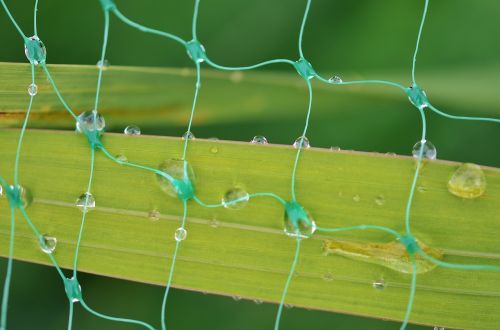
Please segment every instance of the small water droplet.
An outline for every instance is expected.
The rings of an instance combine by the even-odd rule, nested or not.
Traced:
[[[209,225],[213,228],[217,228],[219,226],[219,222],[216,218],[212,218],[214,219],[210,220]]]
[[[336,146],[331,146],[330,149],[332,151],[339,151],[342,149],[340,147]]]
[[[398,155],[396,153],[392,152],[388,152],[384,155],[391,157],[395,157]]]
[[[301,147],[304,149],[306,149],[310,148],[310,144],[309,139],[305,136],[301,137],[298,137],[293,144],[293,147],[297,149]]]
[[[458,167],[451,177],[448,182],[448,191],[454,195],[462,198],[473,199],[479,197],[485,193],[487,184],[485,175],[480,166],[470,163],[466,163]]]
[[[418,186],[417,189],[417,191],[421,193],[425,193],[427,190],[428,189],[424,186]]]
[[[83,212],[87,212],[94,208],[96,204],[95,199],[93,195],[89,193],[85,193],[81,195],[80,195],[78,199],[76,201],[76,207],[77,207]]]
[[[326,272],[328,273],[323,274],[322,279],[327,282],[330,282],[334,280],[334,277],[332,273],[330,272]]]
[[[103,131],[105,127],[105,122],[104,118],[100,113],[96,113],[92,111],[87,111],[80,114],[76,123],[76,130],[81,133],[85,131],[94,131],[94,127],[97,131]]]
[[[128,125],[124,130],[124,134],[127,135],[131,136],[132,135],[140,135],[141,133],[141,131],[139,127],[135,125]]]
[[[127,162],[128,160],[126,156],[122,154],[120,154],[115,157],[119,162]]]
[[[385,197],[382,195],[378,195],[375,199],[375,203],[380,206],[384,205],[385,203]]]
[[[259,299],[254,299],[253,302],[258,305],[259,305],[263,304],[263,300]]]
[[[188,131],[189,132],[185,132],[182,136],[182,139],[185,140],[194,140],[195,138],[194,134],[192,132]]]
[[[49,236],[45,234],[44,234],[40,237],[40,241],[39,244],[42,251],[47,254],[51,254],[55,251],[57,243],[57,241],[56,237]]]
[[[209,137],[208,140],[215,141],[219,141],[219,138],[215,137]]]
[[[240,209],[244,207],[247,203],[249,199],[249,195],[243,188],[239,187],[236,187],[229,189],[225,194],[222,199],[222,203],[225,208],[236,209]]]
[[[193,170],[190,164],[186,161],[179,159],[170,159],[160,163],[159,170],[167,174],[175,179],[180,180],[184,179],[184,177],[186,174],[191,183],[195,184],[195,175]],[[177,198],[178,196],[176,188],[172,184],[166,177],[160,175],[156,175],[161,189],[170,196]]]
[[[359,202],[361,199],[362,198],[358,195],[354,195],[353,197],[353,201],[355,202]]]
[[[437,155],[437,151],[435,146],[429,141],[424,140],[416,143],[413,148],[412,153],[413,157],[418,158],[421,152],[422,152],[422,159],[427,159],[432,160],[436,159]],[[421,151],[422,147],[423,145],[423,150]]]
[[[284,304],[284,307],[287,309],[292,309],[294,306],[295,305],[289,304]]]
[[[210,148],[210,152],[214,154],[218,153],[218,148],[217,146],[213,146]]]
[[[386,286],[384,279],[380,279],[373,281],[372,286],[375,289],[380,290],[384,290]]]
[[[3,188],[0,184],[0,197],[3,196]]]
[[[186,239],[187,233],[187,232],[184,228],[180,227],[178,228],[177,228],[175,232],[174,237],[176,241],[182,241]]]
[[[35,84],[33,83],[29,85],[27,89],[28,93],[31,96],[33,96],[37,95],[38,91],[38,86]]]
[[[232,296],[232,299],[235,301],[239,301],[243,298],[240,296]]]
[[[149,211],[148,216],[148,218],[154,221],[155,221],[159,220],[161,216],[160,212],[156,209],[152,209],[154,210]]]
[[[102,60],[99,60],[96,64],[97,68],[102,68],[102,70],[105,70],[109,68],[110,64],[108,60],[106,59]]]
[[[338,84],[343,82],[343,79],[342,81],[341,77],[335,75],[335,76],[330,77],[328,80],[329,83]]]
[[[258,136],[254,136],[253,138],[250,142],[253,144],[264,144],[262,145],[268,144],[268,142],[267,138],[263,136],[257,135]]]
[[[433,330],[445,330],[445,328],[443,327],[435,326],[434,325]]]

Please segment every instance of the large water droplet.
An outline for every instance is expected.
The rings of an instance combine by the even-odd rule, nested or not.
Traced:
[[[102,60],[99,60],[96,65],[98,69],[99,68],[102,68],[102,70],[105,70],[109,68],[110,64],[108,60],[106,59]]]
[[[463,198],[471,199],[476,198],[484,194],[486,190],[486,178],[480,166],[473,164],[469,163],[465,163],[458,167],[451,177],[448,182],[448,188],[449,192],[456,196]]]
[[[375,289],[380,290],[384,290],[386,286],[384,279],[380,279],[373,281],[372,286]]]
[[[415,144],[412,151],[413,157],[418,158],[420,155],[421,151],[422,152],[422,159],[427,159],[432,160],[436,159],[437,155],[437,151],[435,146],[429,141],[423,140],[425,141],[420,141]],[[421,150],[423,146],[423,150],[422,151]]]
[[[83,212],[87,212],[94,208],[96,204],[95,199],[93,195],[89,193],[85,193],[81,195],[80,195],[78,199],[76,201],[76,206]]]
[[[258,136],[254,136],[253,138],[250,142],[253,144],[264,144],[262,145],[268,144],[268,142],[267,138],[263,136],[257,135]]]
[[[174,237],[176,241],[183,241],[187,236],[187,232],[185,228],[180,227],[178,228],[177,228],[175,232]]]
[[[81,133],[85,131],[89,131],[91,132],[95,130],[99,131],[103,131],[105,127],[105,121],[103,116],[99,113],[91,111],[87,111],[80,114],[76,123],[76,127],[77,131]]]
[[[194,140],[195,138],[194,134],[192,132],[188,131],[189,132],[185,132],[182,136],[182,139],[185,140]]]
[[[24,46],[25,50],[25,54],[28,59],[32,64],[37,65],[45,62],[47,53],[44,43],[38,38],[39,37],[35,35],[24,40],[26,41]]]
[[[194,172],[192,168],[188,162],[180,159],[170,159],[160,163],[159,170],[167,174],[173,178],[179,180],[183,180],[186,175],[190,182],[194,184],[195,180],[195,176]],[[161,189],[170,196],[178,198],[178,194],[176,189],[174,185],[168,179],[160,175],[156,175]]]
[[[222,199],[222,203],[225,208],[236,209],[240,209],[244,207],[247,203],[249,199],[249,195],[243,188],[239,187],[236,187],[229,189],[225,194]]]
[[[285,208],[284,227],[284,231],[286,235],[293,237],[299,237],[306,238],[311,237],[316,230],[316,225],[314,220],[308,211],[296,202],[288,202]]]
[[[300,137],[298,137],[293,144],[293,147],[297,149],[299,148],[303,148],[306,149],[310,148],[310,144],[309,140],[306,136]]]
[[[342,83],[344,81],[341,78],[341,77],[335,75],[335,76],[330,77],[328,80],[329,83],[336,84]]]
[[[45,234],[43,234],[40,239],[40,240],[39,244],[42,251],[47,254],[51,254],[55,251],[57,243],[57,241],[56,237],[49,236]]]
[[[38,90],[38,86],[36,84],[32,83],[28,86],[27,91],[30,96],[34,96],[37,95]]]
[[[141,133],[141,132],[140,128],[136,125],[128,125],[124,130],[124,134],[127,135],[140,135]]]

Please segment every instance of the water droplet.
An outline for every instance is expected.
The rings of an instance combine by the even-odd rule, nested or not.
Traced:
[[[45,253],[48,254],[52,254],[55,250],[56,249],[57,241],[56,237],[49,236],[45,234],[43,234],[40,238],[40,242],[39,242],[41,250]]]
[[[479,197],[485,193],[486,189],[486,178],[480,166],[473,164],[469,163],[465,163],[458,167],[451,177],[448,182],[448,191],[454,195],[463,198],[471,199]]]
[[[186,132],[182,135],[182,139],[184,140],[188,139],[186,140],[194,140],[195,138],[194,134],[192,132],[188,131],[189,132]]]
[[[294,306],[295,305],[289,304],[284,304],[284,307],[287,309],[292,309]]]
[[[230,80],[233,82],[240,82],[242,80],[243,76],[243,72],[239,71],[233,71],[230,75]]]
[[[215,141],[219,141],[219,138],[215,137],[209,137],[208,140]]]
[[[435,326],[434,325],[433,330],[445,330],[445,328],[443,327]]]
[[[155,221],[159,220],[161,215],[159,211],[156,209],[151,210],[148,214],[148,218],[154,221]]]
[[[218,153],[218,148],[217,146],[213,146],[210,148],[210,152],[214,154]]]
[[[24,46],[25,50],[25,54],[28,59],[32,64],[37,65],[45,62],[47,52],[44,43],[40,40],[38,36],[34,35],[34,36],[30,37],[25,40],[25,44]]]
[[[175,232],[174,237],[176,241],[181,241],[185,240],[187,236],[187,232],[185,228],[180,227],[178,228],[177,228]]]
[[[413,157],[417,158],[419,157],[421,152],[422,152],[422,159],[427,159],[432,160],[436,159],[437,155],[437,151],[434,145],[429,141],[423,140],[424,141],[420,141],[415,144],[412,151]],[[421,151],[422,147],[423,145],[423,151],[422,149]]]
[[[38,91],[38,86],[35,84],[33,83],[29,85],[27,89],[28,93],[31,96],[33,96],[37,95]]]
[[[240,296],[232,296],[232,299],[235,301],[239,301],[243,298]]]
[[[26,208],[31,205],[33,201],[33,197],[31,191],[27,188],[23,186],[19,185],[15,186],[12,185],[9,187],[10,191],[15,193],[14,196],[15,200],[14,202],[18,207],[21,206],[25,208]],[[7,197],[9,197],[8,191],[7,193]]]
[[[81,195],[80,195],[78,199],[76,201],[76,207],[77,207],[83,212],[87,212],[94,208],[95,208],[96,202],[95,204],[95,199],[93,195],[89,193],[85,193]]]
[[[120,154],[115,157],[119,162],[127,162],[128,160],[126,156],[121,154]]]
[[[98,131],[103,131],[105,127],[105,121],[103,116],[99,113],[92,111],[87,111],[80,114],[76,123],[76,128],[78,132],[83,133],[84,131],[88,131],[92,132],[95,128]]]
[[[193,185],[195,181],[195,175],[193,170],[190,164],[186,161],[179,159],[169,159],[161,163],[159,167],[160,171],[165,173],[175,179],[180,180],[184,179],[185,174],[190,181]],[[168,179],[160,175],[156,175],[161,189],[170,196],[178,198],[178,194],[176,189]]]
[[[294,237],[299,237],[306,238],[311,237],[316,230],[316,225],[314,220],[309,212],[299,204],[296,202],[290,202],[285,205],[284,227],[284,231],[287,236]]]
[[[340,147],[336,146],[331,146],[330,149],[332,151],[339,151],[342,149]]]
[[[392,157],[396,157],[398,155],[396,153],[392,152],[388,152],[387,151],[386,156]]]
[[[268,142],[267,138],[263,136],[257,135],[258,136],[254,136],[253,138],[250,142],[253,144],[264,144],[262,145],[268,144]]]
[[[3,196],[3,188],[0,184],[0,197]]]
[[[384,205],[385,203],[385,197],[382,195],[380,195],[375,198],[375,203],[380,206]]]
[[[229,189],[225,194],[222,199],[222,203],[225,208],[236,209],[240,209],[244,207],[247,203],[249,199],[249,195],[243,188],[239,187],[236,187]]]
[[[310,143],[307,137],[303,136],[304,137],[298,137],[293,144],[293,147],[297,149],[301,147],[305,149],[311,148],[310,147]]]
[[[324,281],[329,282],[333,281],[334,279],[334,277],[332,273],[330,272],[324,273],[322,277]]]
[[[99,60],[96,64],[97,68],[102,68],[102,70],[105,70],[109,68],[110,64],[108,60],[106,59],[102,60]]]
[[[354,195],[353,197],[353,201],[355,202],[359,202],[361,199],[362,198],[358,195]]]
[[[341,77],[335,75],[335,76],[330,77],[328,80],[329,83],[336,84],[342,83],[344,81],[341,78]]]
[[[124,130],[124,134],[127,135],[140,135],[141,133],[141,131],[139,127],[135,125],[128,125]]]
[[[253,302],[258,305],[263,304],[263,300],[259,299],[254,299]]]
[[[213,228],[217,228],[219,226],[219,222],[216,218],[212,218],[214,219],[210,220],[209,225]]]
[[[384,290],[386,286],[384,279],[380,279],[373,281],[372,286],[375,289],[380,290]]]
[[[427,190],[427,188],[423,186],[418,186],[417,188],[418,192],[423,193],[425,193]]]

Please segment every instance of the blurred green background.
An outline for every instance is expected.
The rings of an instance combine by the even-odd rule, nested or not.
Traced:
[[[499,116],[500,56],[500,40],[494,32],[499,30],[498,16],[500,3],[496,1],[441,0],[431,2],[417,67],[417,78],[435,105],[450,113],[459,114]],[[321,0],[313,3],[304,36],[304,53],[319,73],[325,76],[336,74],[347,80],[366,78],[390,79],[409,84],[411,59],[424,0],[332,1]],[[274,57],[297,59],[297,37],[305,4],[304,0],[277,1],[263,0],[246,1],[202,0],[199,17],[198,36],[211,59],[222,65],[248,65]],[[413,143],[419,139],[420,123],[418,114],[401,93],[387,89],[390,98],[350,94],[351,102],[343,102],[340,110],[332,97],[332,114],[312,118],[310,136],[313,146],[328,147],[333,145],[348,149],[409,154]],[[96,64],[102,40],[103,18],[98,1],[40,0],[38,15],[39,33],[48,50],[48,63]],[[271,329],[276,306],[173,289],[168,304],[168,324],[171,329]],[[10,304],[9,329],[65,329],[67,320],[67,300],[58,277],[52,268],[16,262]],[[438,148],[438,158],[500,166],[500,128],[495,124],[454,122],[429,114],[429,138]],[[163,288],[82,274],[80,279],[88,303],[99,311],[144,320],[158,326]],[[138,32],[112,18],[107,59],[113,65],[193,67],[184,49],[173,42]],[[122,12],[140,23],[177,34],[186,39],[190,36],[193,1],[143,1],[116,1]],[[258,120],[251,122],[194,127],[195,136],[248,141],[257,132],[266,136],[274,143],[290,144],[299,133],[290,131],[290,125],[302,126],[303,113],[276,121]],[[292,308],[285,311],[281,329],[397,329],[398,323]],[[22,41],[3,11],[0,15],[1,62],[26,62]],[[136,328],[97,319],[77,308],[74,329],[129,329]],[[11,1],[6,1],[24,31],[32,31],[32,1]],[[143,133],[180,135],[186,128],[167,125],[143,128]],[[261,70],[290,71],[290,66],[276,65]],[[0,272],[5,275],[5,260],[1,261]],[[360,87],[363,91],[372,87]]]

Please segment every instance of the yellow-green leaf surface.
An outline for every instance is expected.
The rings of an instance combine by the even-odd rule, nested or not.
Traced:
[[[203,208],[192,202],[188,203],[187,239],[181,245],[173,281],[175,287],[275,302],[279,299],[294,254],[295,240],[283,234],[283,207],[273,199],[254,198],[241,210]],[[154,174],[114,163],[97,152],[93,190],[97,207],[88,214],[80,252],[79,269],[83,271],[148,283],[165,284],[174,245],[174,232],[180,223],[183,203],[161,192]],[[365,224],[384,225],[403,233],[405,208],[415,164],[412,158],[366,153],[334,151],[311,148],[304,151],[298,167],[296,187],[297,197],[321,227],[338,227]],[[398,320],[402,320],[408,296],[410,276],[376,264],[323,253],[324,240],[339,240],[366,243],[389,243],[394,239],[384,233],[372,231],[353,231],[340,234],[316,235],[303,241],[300,259],[286,302],[303,307]],[[500,170],[483,167],[488,186],[485,194],[475,199],[460,199],[447,191],[447,181],[459,164],[445,161],[425,162],[415,196],[411,219],[414,236],[429,247],[443,251],[446,262],[500,265],[500,202]],[[41,232],[57,237],[58,243],[54,256],[65,267],[70,268],[82,212],[74,206],[76,198],[86,190],[90,163],[90,150],[84,137],[72,132],[27,130],[20,160],[20,182],[32,191],[35,202],[26,210]],[[194,139],[189,145],[187,157],[195,170],[197,194],[206,203],[219,203],[226,191],[236,186],[244,187],[249,193],[273,191],[287,200],[290,196],[290,179],[296,150],[289,146],[266,145]],[[456,328],[479,329],[497,329],[500,322],[500,274],[495,272],[451,270],[439,267],[418,275],[412,322]],[[111,153],[125,155],[130,161],[156,168],[163,160],[180,157],[183,142],[176,138],[104,134],[103,143]],[[49,263],[24,220],[17,216],[15,258],[40,263]],[[0,174],[11,181],[19,130],[0,130]],[[6,256],[9,227],[7,201],[0,198],[0,253]],[[387,283],[384,290],[373,289],[372,282],[382,279]],[[158,210],[162,216],[158,221],[147,216],[151,210]]]

